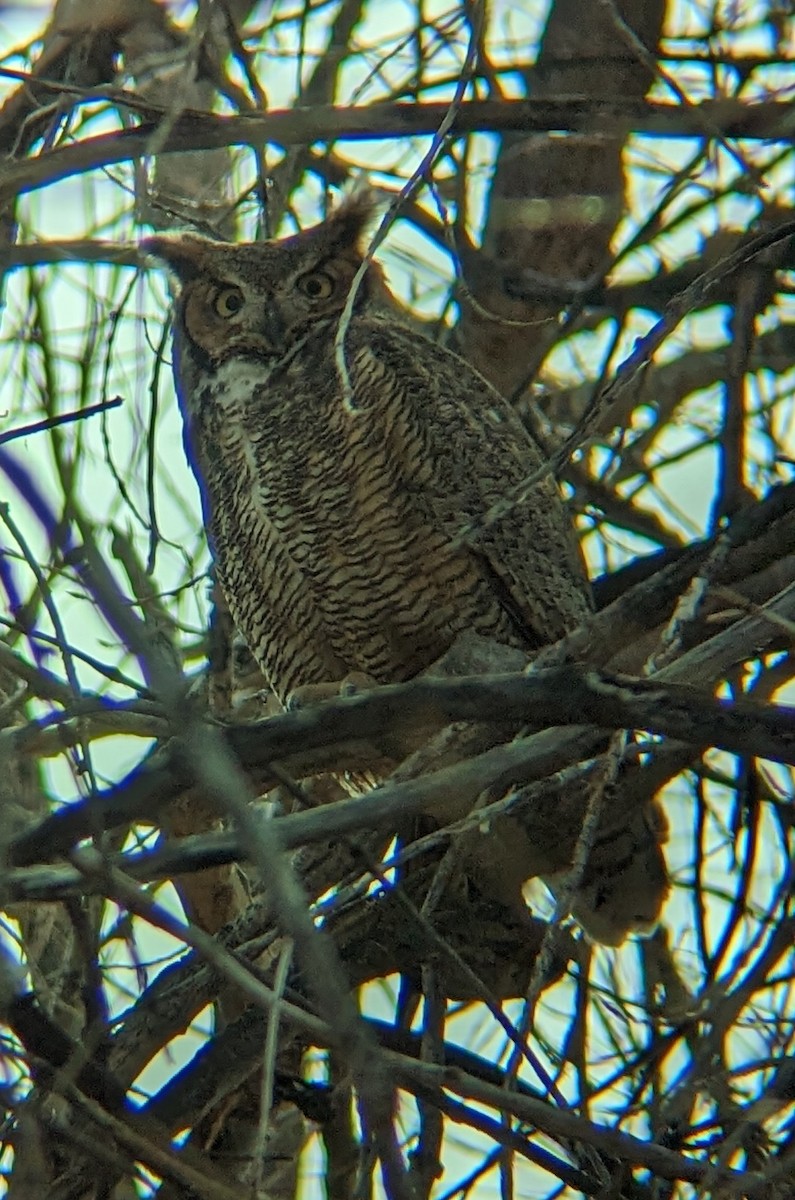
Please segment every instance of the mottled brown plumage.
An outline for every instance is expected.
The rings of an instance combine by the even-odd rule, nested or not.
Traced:
[[[190,457],[200,482],[217,567],[234,619],[281,701],[301,685],[340,680],[356,670],[383,682],[405,680],[435,661],[464,628],[528,649],[550,642],[578,624],[589,613],[589,592],[572,527],[553,480],[545,480],[520,504],[466,545],[455,544],[465,524],[478,524],[492,505],[542,463],[539,451],[508,404],[463,360],[403,325],[389,308],[378,267],[368,268],[343,345],[353,395],[346,403],[334,356],[334,340],[353,277],[363,260],[358,244],[370,206],[354,199],[320,226],[282,241],[244,245],[213,243],[190,235],[150,239],[144,247],[167,261],[182,283],[175,321],[175,371]]]
[[[233,619],[282,703],[296,688],[337,682],[362,671],[379,682],[403,681],[433,664],[465,629],[529,651],[553,641],[582,622],[592,610],[589,587],[571,523],[554,481],[547,477],[497,520],[486,520],[494,506],[541,465],[541,453],[508,403],[463,359],[425,338],[402,320],[376,265],[367,266],[342,340],[347,382],[338,368],[334,348],[344,307],[363,258],[360,240],[373,211],[366,200],[353,198],[319,226],[281,241],[232,246],[187,234],[149,238],[142,248],[166,262],[179,282],[174,325],[174,370],[189,456],[198,479],[218,573]],[[652,900],[618,921],[616,940],[640,920],[657,915]]]

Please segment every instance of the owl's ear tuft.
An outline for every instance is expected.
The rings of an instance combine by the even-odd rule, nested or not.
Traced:
[[[361,243],[367,228],[375,220],[384,204],[378,192],[368,186],[360,186],[344,197],[339,205],[317,229],[324,231],[325,238],[341,249],[352,247],[363,250]]]
[[[164,234],[147,237],[141,240],[139,247],[142,256],[154,258],[165,264],[180,282],[184,283],[200,274],[204,270],[208,249],[214,248],[217,244],[196,234]]]

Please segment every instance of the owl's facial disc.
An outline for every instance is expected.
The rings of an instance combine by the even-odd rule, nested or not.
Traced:
[[[214,368],[230,358],[249,357],[272,359],[291,354],[305,337],[332,336],[362,262],[359,238],[365,213],[356,205],[342,207],[333,221],[281,241],[237,244],[210,241],[196,234],[158,235],[142,240],[141,250],[165,263],[178,286],[175,339],[182,342],[183,352],[191,347],[205,369]],[[354,301],[358,310],[380,286],[378,268],[371,265]]]
[[[263,246],[254,270],[247,261],[238,272],[235,262],[213,263],[216,270],[184,279],[179,306],[182,327],[190,340],[215,366],[227,358],[250,354],[261,358],[285,355],[309,331],[318,336],[320,322],[336,320],[342,312],[360,260],[343,255],[310,264],[299,260],[292,271],[283,271],[281,277],[267,274],[268,248]],[[238,255],[250,253],[249,247],[238,249]]]
[[[189,339],[211,362],[218,364],[226,358],[248,353],[261,357],[272,357],[283,353],[284,328],[273,297],[242,282],[222,281],[204,277],[191,280],[184,285],[180,303],[183,328]]]

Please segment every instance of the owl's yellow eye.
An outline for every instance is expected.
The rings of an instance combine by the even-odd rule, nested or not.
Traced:
[[[243,295],[239,289],[235,287],[226,287],[219,291],[214,298],[214,307],[217,314],[223,318],[230,318],[240,311],[243,307],[244,301]]]
[[[313,300],[326,300],[332,295],[335,288],[335,281],[329,274],[323,271],[313,271],[299,278],[297,284],[307,297]]]

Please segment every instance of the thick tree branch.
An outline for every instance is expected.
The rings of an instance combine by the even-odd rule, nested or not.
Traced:
[[[223,117],[199,111],[186,111],[172,124],[164,141],[160,136],[159,119],[169,115],[131,94],[108,92],[108,101],[144,114],[149,118],[140,128],[99,135],[6,166],[0,184],[0,206],[15,196],[81,173],[151,154],[156,144],[157,154],[214,149],[235,145],[261,146],[264,140],[283,146],[335,140],[376,140],[386,138],[434,135],[450,110],[448,103],[384,104],[349,108],[330,106]],[[555,131],[627,133],[638,132],[669,137],[703,137],[704,121],[730,138],[785,139],[791,133],[792,109],[788,102],[768,101],[753,105],[731,99],[704,102],[688,107],[614,99],[599,102],[577,96],[548,100],[477,100],[459,106],[449,131],[450,137],[475,132],[538,132]]]
[[[699,750],[709,747],[795,764],[795,710],[743,699],[729,702],[686,684],[667,684],[576,666],[563,666],[520,675],[445,679],[423,678],[345,698],[226,731],[228,743],[245,767],[266,772],[274,760],[291,769],[296,759],[306,763],[308,751],[333,748],[336,759],[342,746],[372,740],[376,746],[386,731],[390,742],[421,729],[426,735],[453,722],[469,721],[511,726],[592,726],[598,743],[598,730],[631,728],[677,739]],[[276,819],[286,848],[352,833],[363,828],[384,828],[417,812],[433,812],[435,800],[453,791],[475,795],[484,790],[535,778],[568,764],[563,740],[548,728],[547,735],[563,749],[564,762],[541,750],[537,739],[522,739],[419,779],[385,786],[363,797]],[[64,810],[16,839],[9,848],[9,861],[21,864],[67,851],[71,844],[90,833],[93,825],[140,819],[191,782],[177,759],[167,753],[109,792]],[[5,880],[12,893],[25,880],[10,872]],[[789,604],[795,617],[795,595]]]

